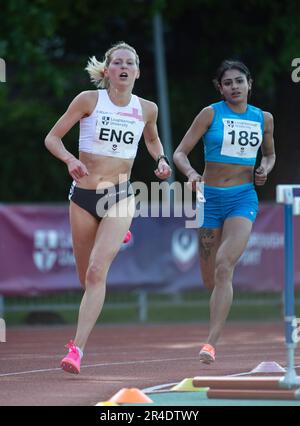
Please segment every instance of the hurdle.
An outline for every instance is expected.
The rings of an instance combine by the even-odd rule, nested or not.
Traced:
[[[285,376],[279,381],[280,387],[289,389],[294,386],[300,386],[300,377],[296,374],[294,358],[294,355],[297,344],[293,338],[293,333],[296,326],[294,291],[294,229],[293,216],[300,215],[300,185],[277,185],[276,190],[276,199],[277,203],[284,204],[284,241],[285,245],[284,250],[284,312],[285,334],[286,358],[287,367]]]
[[[207,393],[207,397],[210,399],[243,399],[266,400],[294,400],[299,399],[299,395],[297,391],[291,390],[269,390],[237,389],[239,390],[231,389],[227,390],[219,389],[210,389]]]
[[[209,387],[207,394],[207,398],[244,399],[260,399],[293,400],[300,399],[300,376],[297,376],[295,368],[295,350],[297,345],[297,341],[294,336],[297,323],[295,315],[294,276],[294,216],[300,215],[300,185],[277,185],[276,190],[276,202],[284,205],[284,317],[285,331],[286,367],[284,376],[268,377],[232,377],[228,376],[220,377],[213,376],[205,377],[194,377],[193,382],[193,386],[198,387]]]
[[[253,399],[292,400],[300,400],[300,391],[296,385],[291,385],[291,389],[283,389],[281,384],[282,376],[270,377],[246,377],[216,376],[193,377],[193,386],[196,388],[208,387],[207,396],[208,399]]]
[[[242,377],[220,376],[205,376],[203,377],[195,377],[193,380],[193,384],[195,388],[205,387],[209,387],[210,389],[229,390],[267,390],[271,391],[278,390],[278,384],[282,376],[270,377]]]

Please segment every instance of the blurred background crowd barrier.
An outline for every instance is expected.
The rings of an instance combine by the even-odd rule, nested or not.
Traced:
[[[41,309],[41,296],[52,296],[52,303],[47,302],[43,309],[50,309],[59,302],[64,309],[76,309],[76,303],[68,303],[68,293],[81,295],[81,287],[77,277],[72,248],[67,205],[1,205],[0,210],[0,225],[2,253],[0,279],[0,288],[2,312],[19,309],[10,301],[17,297],[19,306],[21,300],[31,300],[29,310],[37,311]],[[198,243],[197,229],[185,229],[185,218],[171,217],[136,217],[131,228],[133,236],[130,242],[124,245],[113,263],[108,276],[108,292],[119,294],[119,303],[126,301],[130,295],[136,294],[140,321],[147,320],[148,298],[154,295],[160,296],[157,301],[164,299],[177,301],[179,308],[189,302],[198,303],[202,295],[206,299],[207,295],[204,289],[199,266]],[[260,211],[245,253],[239,261],[234,278],[235,292],[254,295],[259,300],[259,293],[267,293],[279,296],[283,288],[284,276],[283,257],[284,253],[283,212],[282,207],[273,203],[261,203]],[[295,272],[296,289],[300,284],[300,264],[296,261]],[[298,217],[295,221],[295,234],[300,235],[300,221]],[[184,301],[184,295],[196,293],[197,297]],[[296,238],[295,252],[300,253],[300,241]]]

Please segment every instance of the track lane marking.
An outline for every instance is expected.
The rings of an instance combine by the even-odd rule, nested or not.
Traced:
[[[143,364],[150,363],[163,362],[167,362],[185,360],[196,360],[199,358],[195,357],[185,357],[183,358],[174,358],[147,360],[129,361],[117,362],[107,363],[103,363],[84,365],[81,366],[81,369],[88,368],[107,366],[126,365]],[[58,371],[58,370],[62,371],[62,369],[58,367],[58,368],[43,369],[33,370],[29,370],[18,372],[4,373],[0,374],[0,378],[3,377],[22,375],[29,374],[41,373],[45,372]]]

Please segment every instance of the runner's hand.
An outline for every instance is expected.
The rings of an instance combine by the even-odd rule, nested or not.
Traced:
[[[263,166],[260,166],[256,169],[255,174],[255,183],[257,186],[261,186],[264,185],[267,179],[267,174]]]
[[[164,159],[161,159],[158,164],[158,166],[156,170],[154,172],[157,177],[162,180],[169,178],[172,173],[172,169],[170,167]]]
[[[191,190],[195,192],[197,189],[197,182],[202,182],[202,176],[195,171],[192,171],[188,176],[188,180],[187,185]]]
[[[73,179],[77,182],[78,182],[83,176],[88,175],[88,171],[86,167],[81,161],[76,158],[72,158],[66,162],[68,169],[69,173]]]

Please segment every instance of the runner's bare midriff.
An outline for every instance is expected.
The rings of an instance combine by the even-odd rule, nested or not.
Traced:
[[[87,168],[89,175],[83,177],[77,184],[78,187],[86,189],[93,189],[109,187],[129,180],[134,159],[128,159],[116,158],[91,154],[90,153],[80,152],[79,155],[79,159]]]
[[[204,171],[203,176],[204,183],[209,186],[223,187],[227,187],[249,183],[253,182],[253,166],[243,166],[235,164],[228,164],[213,162],[206,162]]]

